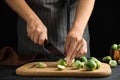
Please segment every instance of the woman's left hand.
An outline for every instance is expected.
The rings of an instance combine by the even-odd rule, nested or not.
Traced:
[[[75,57],[76,57],[76,58],[86,54],[87,52],[87,43],[85,39],[81,36],[78,30],[71,30],[68,34],[66,38],[66,41],[64,47],[65,45],[64,50],[66,52],[64,52],[66,56],[67,60],[67,63],[70,64]]]

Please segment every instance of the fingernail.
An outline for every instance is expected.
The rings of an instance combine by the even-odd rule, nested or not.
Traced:
[[[70,57],[66,57],[65,59],[67,64],[69,63]]]

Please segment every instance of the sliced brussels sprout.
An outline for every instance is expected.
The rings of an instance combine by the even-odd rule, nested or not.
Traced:
[[[59,59],[58,61],[58,65],[68,66],[67,65],[66,60],[62,59]]]
[[[83,67],[85,63],[86,62],[81,62],[82,66],[80,67],[83,68]]]
[[[58,70],[64,70],[65,68],[65,66],[61,65],[57,65]]]
[[[46,64],[42,62],[38,62],[38,67],[40,68],[44,68],[48,66]]]
[[[74,63],[73,62],[71,66],[76,69],[78,69],[82,67],[82,63],[78,60],[77,59]]]

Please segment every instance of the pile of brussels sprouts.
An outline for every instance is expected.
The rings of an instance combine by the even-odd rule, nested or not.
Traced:
[[[102,58],[102,62],[108,63],[112,68],[118,66],[116,65],[120,64],[120,44],[115,44],[117,43],[113,44],[112,44],[110,48],[110,55],[106,56]]]
[[[113,59],[111,56],[107,56],[103,57],[101,61],[94,57],[88,57],[88,58],[84,56],[82,56],[76,59],[73,59],[73,60],[70,65],[67,65],[66,58],[62,59],[60,58],[57,62],[57,66],[56,66],[58,70],[63,70],[67,67],[72,67],[74,69],[81,69],[81,68],[88,71],[92,71],[100,68],[101,64],[101,62],[108,63],[109,64],[111,68],[116,67],[119,63],[120,65],[120,59],[118,60]],[[38,62],[38,66],[39,68],[43,68],[47,67],[47,64],[46,64],[42,62]],[[113,44],[111,47],[111,49],[116,50],[118,50],[119,49],[120,51],[120,45]]]
[[[57,69],[59,70],[63,70],[67,67],[72,67],[72,69],[80,69],[80,68],[90,71],[92,71],[100,68],[101,64],[101,62],[97,59],[95,57],[91,57],[87,58],[84,56],[82,56],[78,59],[73,59],[73,60],[70,65],[67,65],[66,60],[66,58],[62,59],[60,58],[57,62]],[[43,62],[38,62],[38,66],[39,68],[43,68],[48,67],[46,66],[48,65]]]
[[[108,63],[109,64],[111,68],[118,67],[116,66],[120,64],[120,60],[116,60],[114,59],[110,56],[106,56],[102,58],[102,62]]]
[[[74,69],[80,69],[80,68],[84,69],[88,71],[92,71],[100,68],[101,64],[101,62],[97,59],[95,57],[91,57],[87,58],[84,56],[82,56],[78,59],[74,59],[70,65],[67,65],[66,60],[67,59],[59,59],[58,62],[57,66],[58,70],[64,70],[67,66],[68,68],[68,66],[73,68]]]

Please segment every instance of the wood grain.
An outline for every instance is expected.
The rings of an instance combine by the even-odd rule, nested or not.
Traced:
[[[92,71],[85,71],[85,70],[81,68],[82,69],[74,69],[71,67],[66,67],[64,70],[60,71],[57,69],[57,63],[55,62],[43,62],[47,64],[47,67],[45,68],[38,68],[37,65],[38,62],[32,62],[30,63],[24,64],[24,65],[17,68],[16,70],[16,74],[22,76],[72,76],[87,77],[105,77],[110,75],[111,73],[111,69],[109,65],[105,63],[102,63],[101,67],[99,69]]]

